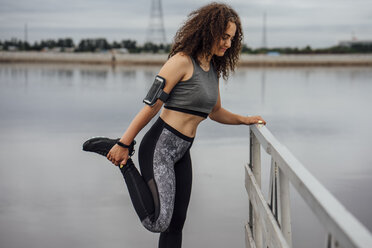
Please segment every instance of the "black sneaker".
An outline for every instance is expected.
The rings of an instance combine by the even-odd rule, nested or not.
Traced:
[[[95,137],[86,141],[83,145],[83,149],[84,151],[93,152],[97,153],[103,156],[107,156],[108,153],[113,146],[120,140],[119,138],[115,139],[112,139],[104,137]],[[129,152],[129,156],[133,155],[135,151],[133,146],[137,143],[134,139],[130,145]]]

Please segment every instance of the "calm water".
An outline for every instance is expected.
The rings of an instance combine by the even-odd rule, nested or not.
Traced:
[[[16,247],[156,247],[158,235],[150,233],[141,226],[132,207],[120,173],[101,156],[81,152],[81,144],[88,138],[99,135],[119,137],[142,106],[142,99],[160,67],[116,67],[103,66],[0,64],[0,246],[9,248]],[[372,124],[372,68],[249,68],[239,69],[228,82],[222,82],[220,87],[223,107],[237,113],[254,115],[259,113],[267,120],[269,129],[306,167],[329,190],[370,230],[372,230],[372,160],[371,156]],[[248,202],[244,186],[244,166],[249,159],[249,128],[245,126],[224,126],[208,120],[200,125],[192,150],[194,179],[192,196],[184,232],[184,247],[244,247],[244,225],[247,219]],[[296,193],[292,190],[292,222],[295,247],[319,247],[325,244],[325,232],[315,217]],[[263,156],[264,168],[263,188],[267,197],[269,162],[269,156]],[[137,141],[144,135],[144,130],[138,136]]]

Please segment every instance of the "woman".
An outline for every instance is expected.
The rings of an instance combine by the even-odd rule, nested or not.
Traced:
[[[159,247],[181,247],[182,237],[182,231],[190,198],[192,178],[191,160],[189,150],[192,144],[198,125],[209,116],[212,120],[225,124],[243,124],[248,125],[257,123],[266,124],[260,116],[243,116],[232,113],[222,108],[219,91],[219,77],[227,78],[230,71],[234,71],[241,47],[242,31],[240,20],[236,12],[230,7],[224,4],[211,3],[191,13],[188,19],[177,33],[167,62],[163,65],[153,86],[155,89],[159,81],[165,81],[162,96],[150,105],[145,105],[133,120],[119,141],[105,138],[97,138],[87,141],[84,145],[85,150],[97,152],[103,155],[107,155],[107,159],[120,168],[124,176],[135,209],[143,225],[149,230],[155,232],[160,232]],[[164,102],[164,106],[158,119],[146,134],[141,142],[139,150],[139,163],[142,175],[140,175],[130,158],[133,148],[135,137],[160,110]],[[152,90],[148,95],[151,99]]]

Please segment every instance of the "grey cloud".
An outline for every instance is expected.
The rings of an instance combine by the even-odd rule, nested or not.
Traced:
[[[140,41],[144,39],[149,19],[151,0],[145,0],[128,1],[122,0],[84,0],[79,1],[73,0],[20,0],[16,1],[8,0],[0,0],[0,39],[8,39],[14,36],[22,37],[22,30],[25,23],[29,23],[30,37],[33,37],[31,30],[35,31],[34,38],[50,36],[72,36],[76,39],[80,38],[76,30],[83,34],[94,34],[107,35],[108,40],[118,37],[126,37],[136,39]],[[372,2],[368,0],[314,0],[310,1],[306,0],[284,0],[280,1],[274,0],[232,0],[228,2],[238,12],[241,17],[244,29],[259,35],[262,25],[262,18],[263,12],[267,13],[268,32],[275,33],[296,32],[304,36],[308,35],[308,40],[312,39],[312,32],[319,30],[331,30],[349,35],[350,29],[363,31],[365,37],[371,39],[372,32],[365,32],[372,27]],[[167,37],[169,42],[177,29],[191,11],[211,1],[208,0],[197,0],[185,1],[163,0],[162,3]],[[322,42],[328,39],[330,44],[334,42],[330,34],[322,33]],[[285,43],[286,38],[284,34],[277,42]],[[288,38],[288,43],[293,41]],[[257,40],[262,38],[257,36]]]

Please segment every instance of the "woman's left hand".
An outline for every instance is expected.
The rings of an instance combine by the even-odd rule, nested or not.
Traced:
[[[260,116],[247,116],[246,118],[245,116],[244,124],[248,125],[255,124],[261,124],[266,125],[266,121]]]

